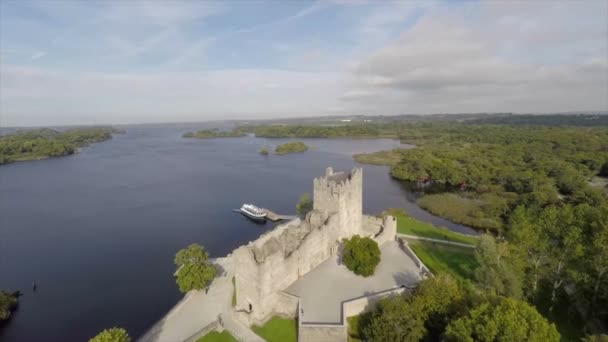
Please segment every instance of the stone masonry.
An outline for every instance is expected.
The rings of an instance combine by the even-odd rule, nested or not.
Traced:
[[[276,228],[252,242],[233,251],[235,270],[236,296],[237,300],[235,308],[241,321],[246,324],[260,324],[274,314],[278,313],[293,317],[297,315],[297,300],[288,300],[282,291],[297,280],[336,253],[342,239],[351,237],[356,234],[376,238],[380,243],[395,239],[396,225],[394,218],[390,217],[382,219],[362,216],[362,169],[354,169],[349,173],[340,172],[334,173],[332,168],[327,168],[325,176],[314,179],[313,209],[303,220],[297,219]]]

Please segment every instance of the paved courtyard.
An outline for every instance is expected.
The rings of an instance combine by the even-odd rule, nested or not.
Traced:
[[[300,297],[302,310],[301,315],[303,322],[311,323],[315,322],[322,323],[341,323],[341,303],[344,301],[404,285],[414,285],[421,280],[418,269],[412,259],[403,252],[396,241],[385,242],[380,248],[382,255],[380,263],[377,267],[373,276],[367,278],[358,276],[339,263],[338,255],[334,255],[284,290],[288,293]]]

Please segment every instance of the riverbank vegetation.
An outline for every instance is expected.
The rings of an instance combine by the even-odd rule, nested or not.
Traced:
[[[220,138],[241,137],[246,136],[246,133],[238,129],[227,131],[222,131],[218,129],[209,129],[205,130],[201,130],[194,132],[188,132],[182,135],[183,138],[192,138],[203,139]]]
[[[358,154],[353,155],[353,159],[358,162],[363,164],[380,165],[396,166],[402,159],[403,157],[402,151],[405,149],[394,149],[389,151],[380,151],[372,153],[368,153]]]
[[[356,235],[351,238],[344,241],[342,253],[342,263],[350,270],[354,273],[361,276],[366,277],[373,275],[376,267],[380,263],[381,257],[381,252],[376,241],[367,237],[362,237]]]
[[[262,326],[252,325],[251,330],[268,342],[297,342],[297,322],[293,319],[288,319],[274,316]]]
[[[269,151],[267,147],[263,146],[265,147],[262,147],[259,151],[260,154],[265,156],[269,155]]]
[[[116,328],[112,328],[104,330],[94,337],[89,340],[89,342],[130,342],[131,338],[130,337],[125,329],[114,327]]]
[[[40,159],[69,155],[76,153],[80,147],[86,146],[92,143],[108,140],[112,138],[112,133],[117,131],[110,128],[100,127],[98,128],[82,128],[60,131],[52,129],[42,129],[22,131],[2,136],[0,136],[0,164],[4,164],[17,161],[22,161]]]
[[[18,297],[16,293],[11,293],[0,291],[0,322],[7,320],[10,318],[12,311],[18,304]]]
[[[181,250],[175,256],[175,263],[178,268],[175,274],[177,284],[181,292],[185,293],[191,290],[200,290],[208,286],[215,277],[217,271],[213,264],[208,261],[208,255],[202,246],[196,244],[192,244]]]
[[[308,146],[302,142],[298,142],[296,141],[294,142],[290,142],[278,145],[275,149],[275,153],[278,155],[282,155],[290,153],[304,152],[308,150]]]
[[[389,125],[365,124],[359,124],[355,125],[333,125],[329,126],[311,125],[272,125],[242,126],[238,128],[247,132],[254,133],[256,137],[277,138],[289,138],[293,137],[302,138],[398,138],[396,131]]]

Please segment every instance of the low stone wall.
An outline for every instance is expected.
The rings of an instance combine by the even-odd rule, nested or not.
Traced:
[[[342,342],[347,341],[347,330],[346,326],[342,324],[338,325],[320,324],[303,324],[298,326],[298,342]]]
[[[406,291],[409,291],[409,289],[404,287],[399,287],[374,294],[357,298],[347,301],[343,302],[342,307],[342,316],[343,324],[347,325],[346,324],[346,318],[354,316],[371,311],[380,300],[394,295],[399,295]]]
[[[420,270],[422,272],[428,275],[432,276],[432,274],[430,271],[417,256],[414,252],[409,246],[408,242],[405,239],[402,238],[398,239],[400,247],[402,248],[405,253],[413,259],[416,265]]]
[[[299,297],[286,293],[282,291],[278,291],[277,301],[275,305],[275,312],[280,315],[286,317],[293,318],[297,318],[298,314],[299,302]]]
[[[212,331],[216,330],[219,331],[223,331],[217,320],[216,320],[207,325],[185,340],[183,341],[186,342],[195,342],[196,340]]]
[[[387,216],[382,219],[376,219],[381,221],[381,230],[379,234],[374,237],[374,240],[380,245],[386,242],[390,241],[394,241],[396,238],[397,228],[397,224],[396,219],[392,216]]]

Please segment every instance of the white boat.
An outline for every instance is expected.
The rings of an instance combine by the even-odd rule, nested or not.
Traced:
[[[262,221],[266,219],[266,212],[260,208],[254,205],[250,204],[243,204],[239,211],[244,215],[254,220]]]

